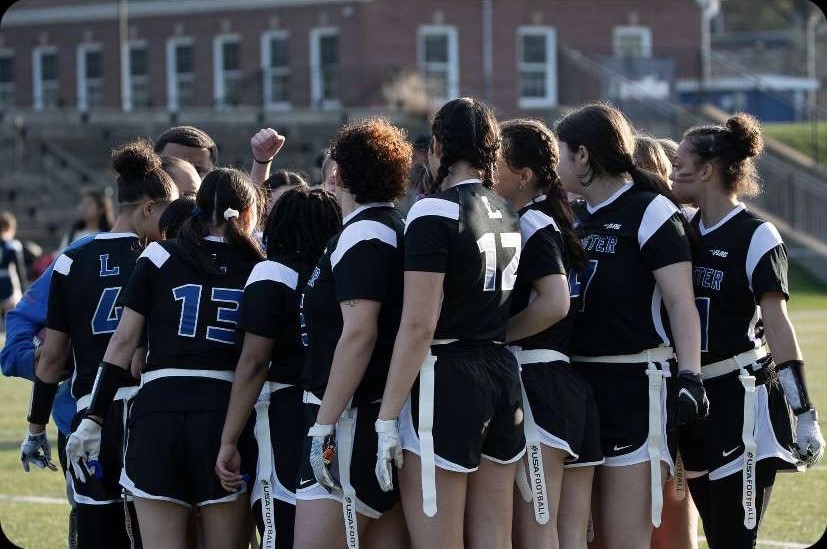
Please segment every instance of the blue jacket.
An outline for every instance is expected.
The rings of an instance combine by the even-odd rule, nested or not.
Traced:
[[[6,314],[6,344],[0,352],[0,368],[5,376],[26,378],[30,380],[34,380],[34,348],[33,337],[45,326],[51,277],[54,263],[28,288],[15,308]],[[54,402],[52,416],[60,432],[68,436],[71,432],[71,423],[76,411],[75,401],[70,392],[70,382],[67,380],[61,383]],[[75,241],[67,249],[73,249],[93,239],[95,235],[89,235]]]

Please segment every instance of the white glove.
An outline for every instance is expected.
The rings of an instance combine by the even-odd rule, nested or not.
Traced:
[[[54,471],[58,468],[51,462],[51,450],[45,430],[40,433],[35,434],[28,430],[25,438],[21,445],[21,460],[24,471],[30,472],[30,463],[41,469],[46,468]]]
[[[329,466],[336,460],[335,425],[324,425],[315,423],[308,432],[307,436],[312,437],[309,460],[315,477],[318,483],[332,494],[341,494],[343,493],[340,483],[332,476]]]
[[[403,453],[396,419],[388,420],[377,419],[375,423],[375,429],[378,435],[377,454],[377,460],[375,468],[375,474],[381,489],[386,492],[393,490],[393,476],[391,466],[392,462],[397,468],[401,468],[403,464]]]
[[[90,418],[83,418],[78,427],[68,438],[66,446],[66,456],[75,474],[75,478],[81,482],[86,482],[87,478],[93,476],[98,479],[102,478],[103,472],[99,460],[102,426]]]
[[[795,453],[797,458],[807,467],[811,467],[822,458],[824,453],[825,441],[821,433],[816,410],[812,409],[797,415],[797,421],[795,443]]]

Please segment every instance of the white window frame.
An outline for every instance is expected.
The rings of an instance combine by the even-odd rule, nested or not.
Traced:
[[[459,96],[459,64],[458,31],[456,27],[451,25],[420,25],[417,30],[417,65],[424,78],[428,68],[432,67],[437,70],[446,70],[448,78],[448,97],[431,97],[434,102],[443,103]],[[443,35],[448,37],[448,63],[427,62],[425,58],[425,37],[433,35]]]
[[[236,33],[224,34],[215,36],[213,40],[213,71],[214,93],[214,105],[218,108],[223,108],[234,107],[224,103],[225,91],[225,72],[223,69],[224,58],[223,57],[223,45],[228,42],[238,42],[240,49],[241,45],[241,35]],[[242,71],[239,67],[237,71],[240,79]],[[241,63],[241,56],[238,61]]]
[[[262,33],[261,38],[261,55],[263,106],[269,110],[285,110],[290,108],[290,101],[271,101],[272,85],[272,76],[279,75],[290,75],[290,70],[289,59],[287,67],[274,68],[270,66],[271,60],[271,40],[275,38],[285,40],[289,42],[289,32],[285,30],[273,30]]]
[[[32,54],[33,69],[32,73],[33,83],[33,108],[38,111],[44,110],[44,106],[42,71],[42,56],[45,54],[58,54],[58,50],[56,46],[41,46],[33,49]],[[58,76],[58,84],[60,80]]]
[[[89,110],[88,97],[88,91],[86,71],[86,54],[95,51],[102,53],[102,45],[99,43],[85,43],[77,46],[76,65],[77,97],[77,109],[82,112]],[[103,84],[103,74],[100,79]]]
[[[517,82],[518,104],[519,108],[547,108],[556,106],[558,102],[558,97],[556,31],[554,27],[546,26],[520,26],[517,30],[517,59],[518,77]],[[544,97],[521,97],[519,85],[520,80],[519,76],[523,70],[529,70],[537,72],[544,69],[546,88],[546,93]],[[535,63],[527,63],[523,61],[523,39],[527,36],[541,36],[545,38],[546,58],[545,64]]]
[[[177,72],[176,50],[178,46],[194,46],[194,41],[192,37],[174,37],[168,39],[166,43],[166,70],[167,92],[167,109],[171,112],[175,112],[179,111],[178,94],[179,75]],[[194,71],[188,75],[194,82]]]
[[[321,53],[320,42],[322,38],[329,36],[335,36],[340,37],[340,33],[338,27],[318,27],[310,30],[310,56],[311,88],[311,102],[313,106],[321,104],[321,109],[335,109],[341,106],[340,96],[334,99],[322,99],[323,87],[321,68]],[[340,77],[338,91],[341,92],[341,79]]]
[[[122,96],[122,109],[128,113],[133,110],[132,85],[131,62],[130,52],[133,47],[149,48],[148,44],[146,40],[132,40],[123,44],[121,51],[121,74]],[[150,73],[148,71],[146,77],[148,86],[150,81]],[[147,70],[149,71],[150,62],[148,58]]]
[[[650,26],[636,25],[622,25],[620,26],[615,26],[613,30],[613,51],[615,57],[621,57],[620,46],[620,39],[627,36],[639,36],[641,40],[642,49],[640,58],[651,58],[652,54],[652,30]]]
[[[6,105],[6,107],[13,106],[15,102],[16,86],[16,78],[13,70],[12,77],[12,81],[9,83],[0,83],[0,90],[5,86],[6,90],[10,90],[13,101],[10,105]],[[14,51],[9,48],[0,48],[0,58],[10,58],[12,61],[12,66],[14,69],[15,62],[15,58]]]

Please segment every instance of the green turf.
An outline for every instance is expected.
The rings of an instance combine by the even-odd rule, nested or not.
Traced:
[[[796,123],[769,123],[762,125],[766,134],[777,139],[785,144],[814,159],[817,157],[820,164],[827,166],[827,122],[823,121],[818,123],[816,132],[817,140],[813,130],[813,124],[808,122]],[[818,143],[818,151],[816,155],[815,143]]]

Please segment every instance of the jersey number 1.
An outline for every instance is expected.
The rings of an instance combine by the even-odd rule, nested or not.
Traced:
[[[214,302],[231,304],[229,307],[218,307],[216,320],[233,326],[231,328],[212,326],[207,326],[206,333],[206,339],[227,344],[236,344],[236,328],[240,315],[240,307],[243,296],[243,290],[228,288],[212,288],[211,299]],[[196,334],[202,286],[193,284],[187,284],[173,289],[173,296],[176,301],[183,301],[179,320],[178,336],[194,338]]]
[[[521,249],[522,242],[520,232],[499,233],[501,248],[514,248],[514,254],[502,273],[501,282],[501,291],[510,291],[514,287]],[[485,276],[483,284],[483,291],[496,291],[497,257],[496,239],[494,233],[484,233],[477,241],[479,251],[485,255]]]

